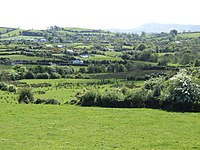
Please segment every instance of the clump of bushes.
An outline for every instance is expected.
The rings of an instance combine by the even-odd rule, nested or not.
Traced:
[[[33,103],[38,104],[49,104],[56,105],[60,105],[60,104],[59,100],[53,99],[41,99],[39,98]]]
[[[178,73],[168,80],[163,77],[152,78],[145,82],[144,86],[138,89],[138,90],[125,87],[121,89],[110,89],[103,92],[96,91],[92,90],[84,92],[81,96],[79,94],[79,99],[78,104],[82,106],[90,106],[109,107],[113,107],[136,108],[148,108],[163,109],[173,111],[200,111],[200,87],[195,81],[194,77],[187,74],[187,71],[183,70]]]
[[[96,106],[107,107],[123,107],[122,102],[124,101],[124,97],[125,98],[123,93],[117,90],[109,90],[105,91],[106,92],[100,94],[99,92],[98,95],[97,95],[95,104]]]
[[[116,107],[120,108],[125,107],[144,107],[145,103],[144,105],[143,98],[143,94],[141,94],[138,92],[132,95],[131,94],[125,95],[126,92],[123,90],[111,89],[113,90],[106,90],[105,92],[101,92],[95,91],[94,90],[88,91],[81,96],[80,95],[78,105],[85,106],[91,106],[108,107]],[[132,104],[134,103],[136,104],[137,102],[142,104],[137,106]]]
[[[96,101],[97,97],[97,93],[93,91],[89,91],[87,92],[83,95],[80,97],[79,105],[80,104],[82,106],[95,106]]]
[[[30,88],[24,88],[20,90],[18,101],[20,103],[25,103],[26,104],[35,102],[34,101],[34,99],[33,94]]]
[[[186,70],[183,70],[169,80],[168,86],[166,90],[165,91],[163,107],[170,110],[183,111],[196,111],[196,107],[200,102],[200,87],[197,83],[196,84],[194,79],[192,79],[192,76],[188,75],[187,74]]]
[[[138,89],[140,90],[134,90],[133,92],[133,90],[130,92],[126,94],[126,96],[124,100],[125,107],[136,108],[141,108],[145,107],[145,103],[147,95],[147,90],[143,89]]]
[[[16,86],[7,84],[4,82],[0,82],[0,90],[5,91],[16,93],[17,91],[17,90]]]

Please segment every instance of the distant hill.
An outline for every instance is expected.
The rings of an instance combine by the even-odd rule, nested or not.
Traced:
[[[170,30],[175,29],[179,32],[183,32],[184,31],[188,32],[189,31],[191,32],[200,31],[200,25],[190,25],[174,24],[165,24],[153,23],[149,23],[151,24],[146,24],[136,28],[132,29],[124,30],[116,29],[112,29],[109,31],[118,32],[135,33],[141,33],[143,31],[147,33],[157,33],[166,32],[170,32]]]

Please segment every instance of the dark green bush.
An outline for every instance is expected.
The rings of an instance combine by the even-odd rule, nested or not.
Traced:
[[[34,79],[35,78],[35,74],[31,71],[29,71],[25,74],[24,78],[27,79]]]
[[[5,82],[3,86],[1,89],[1,90],[6,91],[8,91],[9,87],[9,84],[8,86]]]
[[[50,74],[50,78],[53,79],[60,79],[61,77],[61,75],[55,72],[54,72]]]
[[[95,104],[96,99],[97,95],[97,93],[93,91],[90,91],[86,92],[82,97],[81,95],[80,101],[80,105],[83,106],[94,106]]]
[[[34,99],[33,94],[30,88],[24,88],[22,89],[21,90],[19,96],[18,102],[21,103],[26,103],[26,104],[34,102]]]
[[[38,98],[35,102],[35,104],[49,104],[56,105],[60,105],[60,102],[58,100],[54,99],[42,99]]]
[[[143,89],[141,89],[137,91],[133,91],[126,95],[125,100],[125,106],[127,107],[140,108],[145,107],[145,102],[147,95],[147,91]]]
[[[124,96],[122,92],[115,90],[109,90],[111,91],[106,91],[97,96],[96,103],[97,106],[106,107],[123,107]]]
[[[9,85],[8,87],[8,91],[11,92],[16,93],[17,91],[16,87],[13,85]]]
[[[38,73],[36,76],[37,79],[49,79],[50,77],[51,76],[47,73]]]
[[[43,99],[38,98],[35,102],[35,104],[43,104],[47,101],[44,99]]]
[[[60,102],[58,100],[54,99],[47,99],[45,103],[43,104],[49,104],[56,105],[60,105]]]

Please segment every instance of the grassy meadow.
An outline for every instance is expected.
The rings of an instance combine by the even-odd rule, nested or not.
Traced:
[[[167,112],[159,110],[143,109],[119,109],[91,108],[71,106],[33,105],[28,105],[24,104],[20,105],[16,104],[0,104],[0,149],[43,149],[41,150],[50,149],[80,149],[84,150],[93,149],[142,149],[196,149],[200,148],[200,126],[199,128],[200,120],[200,113],[183,113]]]
[[[31,61],[44,60],[44,59],[47,60],[53,60],[53,58],[38,57],[31,56],[21,55],[6,55],[4,56],[4,55],[0,57],[10,58],[12,60],[33,60]]]
[[[78,58],[82,60],[86,60],[90,61],[88,60],[93,61],[100,61],[107,60],[114,61],[118,61],[123,60],[119,57],[115,57],[102,55],[91,55],[87,58],[82,58],[79,56]]]
[[[187,38],[196,38],[200,37],[200,32],[196,32],[198,33],[190,33],[178,34],[178,37]]]

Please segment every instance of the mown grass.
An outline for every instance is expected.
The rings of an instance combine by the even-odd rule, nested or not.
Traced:
[[[0,149],[67,149],[73,150],[78,149],[84,150],[93,149],[118,149],[122,150],[137,149],[164,149],[168,150],[179,149],[198,149],[200,146],[200,113],[175,113],[158,110],[144,109],[115,109],[93,108],[87,108],[75,106],[60,106],[42,105],[8,104],[0,104]]]

